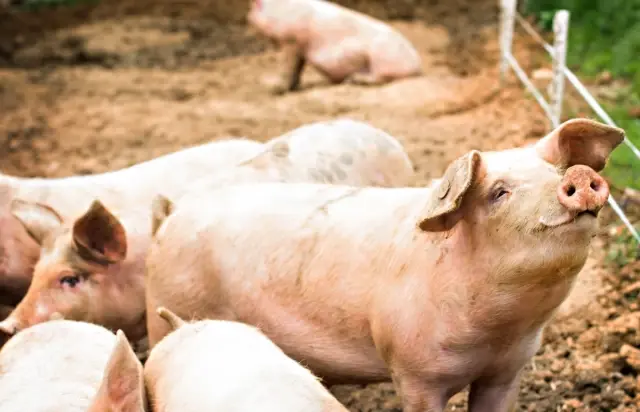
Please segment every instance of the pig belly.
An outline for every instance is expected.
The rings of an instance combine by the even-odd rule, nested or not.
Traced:
[[[329,325],[318,325],[272,301],[264,301],[257,303],[251,313],[242,313],[235,311],[239,321],[257,326],[266,335],[289,356],[296,360],[320,377],[328,384],[343,384],[369,382],[381,382],[390,380],[389,371],[384,361],[380,358],[370,337],[362,336],[357,338],[351,337],[342,337],[333,332],[333,327]]]

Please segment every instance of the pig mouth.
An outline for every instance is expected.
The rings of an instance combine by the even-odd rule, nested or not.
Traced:
[[[544,226],[548,228],[553,228],[562,226],[570,224],[576,222],[577,220],[585,218],[590,219],[596,219],[598,214],[594,211],[590,210],[584,210],[586,211],[574,212],[567,212],[555,218],[540,217],[539,222]]]

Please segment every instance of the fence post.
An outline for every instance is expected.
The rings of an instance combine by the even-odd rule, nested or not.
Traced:
[[[501,4],[501,11],[500,48],[501,52],[500,75],[500,83],[503,84],[506,79],[506,75],[509,68],[509,63],[507,56],[511,54],[515,19],[515,13],[517,2],[517,0],[500,0]]]
[[[555,128],[559,126],[562,112],[565,77],[566,54],[567,46],[567,39],[569,27],[569,12],[566,10],[560,10],[555,13],[553,24],[554,38],[553,54],[552,58],[553,64],[553,77],[550,89],[551,109],[553,116],[551,119],[552,127]]]

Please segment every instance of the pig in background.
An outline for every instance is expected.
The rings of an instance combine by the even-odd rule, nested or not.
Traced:
[[[31,281],[33,269],[40,255],[40,242],[48,228],[57,226],[61,221],[72,221],[85,213],[94,200],[99,199],[113,211],[124,212],[138,208],[140,204],[148,205],[159,191],[175,197],[180,196],[187,184],[198,177],[209,176],[220,169],[231,166],[260,152],[263,148],[263,144],[250,140],[241,138],[222,140],[181,150],[123,169],[101,174],[50,179],[42,178],[21,178],[0,174],[0,305],[15,306],[25,295]],[[29,209],[30,219],[37,221],[25,226],[16,215],[23,214],[25,208]]]
[[[135,387],[139,388],[142,381],[142,368],[121,331],[117,336],[102,327],[82,322],[56,320],[30,328],[10,339],[0,351],[0,411],[5,412],[42,412],[53,411],[76,412],[108,412],[117,410],[123,412],[144,412],[144,394],[140,389],[128,390]]]
[[[575,277],[587,259],[590,242],[597,229],[597,216],[610,194],[607,184],[599,174],[613,149],[624,139],[624,131],[582,118],[566,122],[532,146],[493,152],[472,151],[453,162],[432,188],[363,188],[317,184],[269,184],[223,187],[191,202],[183,201],[158,229],[147,260],[148,333],[151,348],[171,330],[153,310],[162,305],[184,318],[224,319],[256,325],[285,352],[331,384],[393,380],[407,412],[442,412],[451,396],[470,385],[469,410],[476,412],[507,412],[515,406],[522,369],[539,348],[543,327],[571,290]]]
[[[422,74],[422,64],[420,56],[411,43],[401,34],[388,25],[369,16],[323,0],[252,0],[247,21],[260,32],[280,45],[284,54],[283,70],[272,90],[277,93],[294,90],[299,87],[302,72],[307,62],[336,84],[347,80],[353,83],[363,85],[379,85],[399,79]]]
[[[159,308],[158,312],[174,331],[165,337],[152,351],[145,365],[144,376],[151,409],[155,411],[172,412],[227,411],[246,412],[347,412],[346,408],[337,401],[311,372],[284,354],[280,349],[255,327],[236,322],[209,320],[186,323],[164,308]]]
[[[151,200],[135,209],[113,211],[100,201],[94,201],[82,216],[66,221],[56,218],[49,208],[25,202],[12,211],[42,247],[39,261],[35,266],[33,280],[26,295],[10,316],[0,323],[0,330],[9,335],[35,324],[59,317],[96,323],[113,330],[122,329],[130,340],[137,343],[146,336],[144,280],[145,259],[151,240],[151,231],[155,230],[156,212],[167,210],[162,204],[151,213]],[[243,182],[284,181],[316,181],[359,185],[404,186],[413,175],[413,166],[402,146],[396,139],[380,130],[361,122],[343,119],[304,126],[266,144],[258,154],[234,167],[208,178],[195,181],[186,191],[197,196],[211,191],[218,186]],[[160,190],[169,199],[181,199],[171,193]]]

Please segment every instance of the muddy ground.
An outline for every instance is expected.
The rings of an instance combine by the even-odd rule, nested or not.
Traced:
[[[339,2],[387,20],[410,38],[422,54],[426,75],[377,88],[330,84],[310,68],[304,74],[302,91],[278,97],[269,94],[268,83],[278,67],[278,53],[271,45],[244,25],[247,3],[218,0],[113,0],[35,12],[0,12],[0,171],[23,176],[65,176],[117,169],[179,149],[226,136],[244,136],[263,141],[306,123],[343,116],[370,122],[401,139],[417,168],[416,186],[442,173],[448,162],[471,149],[497,149],[521,145],[548,132],[548,124],[535,102],[526,96],[514,78],[498,90],[497,0],[343,0]],[[596,239],[593,254],[581,276],[575,294],[546,332],[544,345],[527,370],[521,389],[519,411],[638,411],[640,357],[634,351],[640,344],[640,314],[636,298],[640,289],[640,265],[613,266],[604,259],[612,241],[609,225],[617,224],[611,217],[603,216],[603,235]],[[401,411],[400,402],[389,383],[365,387],[345,386],[332,389],[352,411]],[[528,41],[518,36],[514,48],[521,64],[529,71],[547,63]],[[462,410],[464,396],[455,397],[448,410]]]

